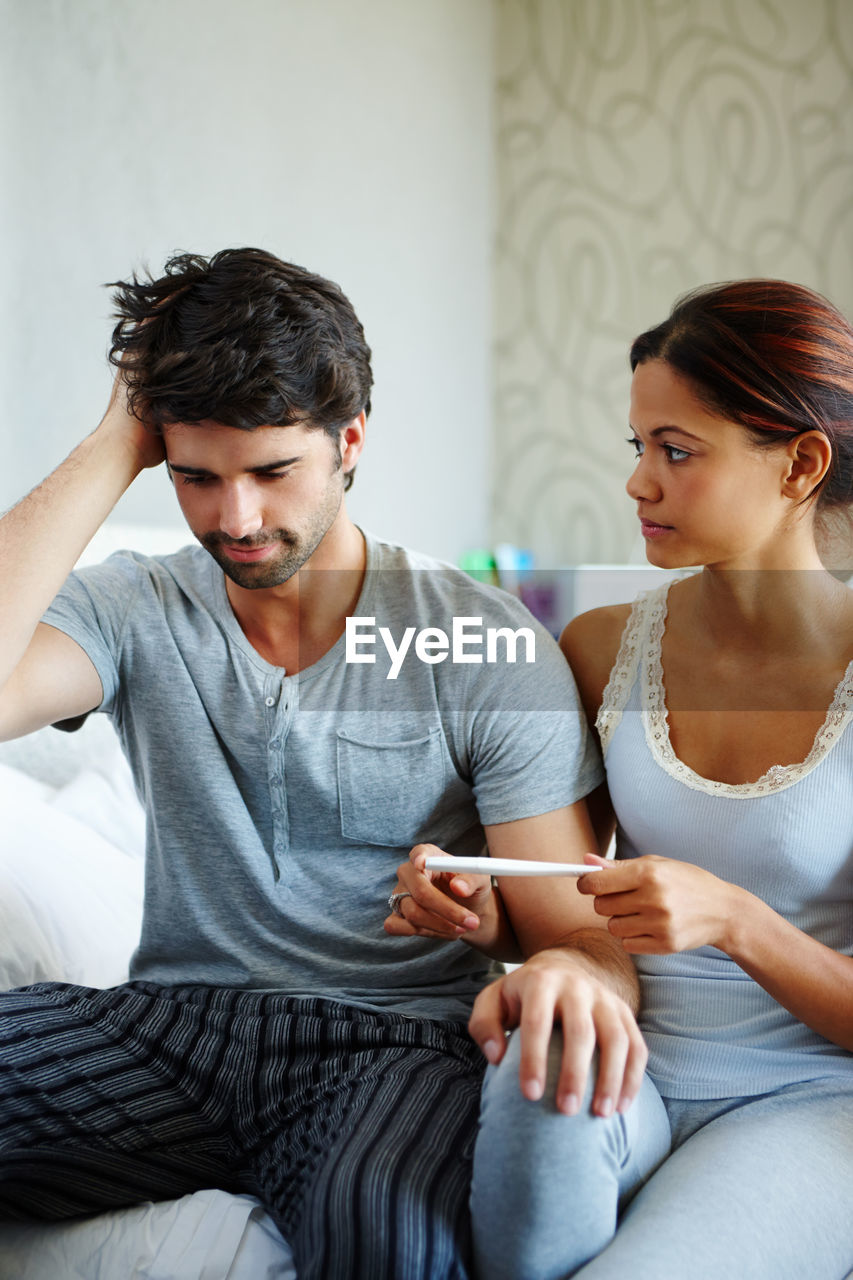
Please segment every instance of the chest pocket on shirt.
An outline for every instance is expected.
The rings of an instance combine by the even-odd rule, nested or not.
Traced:
[[[446,790],[446,762],[440,728],[436,725],[419,737],[398,741],[367,741],[340,730],[337,735],[337,766],[341,831],[344,838],[362,843],[409,848],[415,844],[438,837]]]

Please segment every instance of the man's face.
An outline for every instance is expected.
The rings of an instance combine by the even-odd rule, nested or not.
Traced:
[[[308,561],[336,520],[341,509],[344,476],[340,446],[323,430],[296,425],[284,427],[268,426],[246,431],[207,421],[199,424],[167,426],[163,432],[167,459],[180,506],[193,533],[237,587],[254,590],[280,586]]]

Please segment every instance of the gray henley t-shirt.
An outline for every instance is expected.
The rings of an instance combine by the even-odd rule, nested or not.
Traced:
[[[113,718],[147,814],[145,905],[141,939],[131,963],[131,977],[166,984],[187,982],[325,996],[357,1005],[440,1019],[465,1019],[477,992],[500,968],[461,942],[389,938],[382,929],[397,866],[423,840],[457,855],[485,853],[483,826],[533,816],[573,803],[590,792],[604,777],[566,663],[554,641],[512,596],[478,583],[452,567],[367,536],[367,568],[358,605],[358,638],[343,636],[320,660],[294,675],[265,661],[244,636],[229,603],[222,571],[200,546],[153,559],[129,551],[71,575],[43,620],[72,637],[90,655],[104,688],[101,710]],[[407,628],[414,628],[404,658],[393,661],[379,628],[399,653]],[[531,643],[521,627],[534,634],[535,662],[526,662]],[[453,653],[453,622],[465,632]]]

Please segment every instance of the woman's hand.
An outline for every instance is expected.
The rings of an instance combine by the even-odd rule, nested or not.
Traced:
[[[730,923],[736,916],[739,898],[744,896],[744,891],[700,868],[688,863],[656,856],[646,856],[614,862],[588,854],[584,860],[591,865],[591,873],[578,879],[578,889],[583,894],[594,895],[596,913],[609,917],[608,928],[630,954],[668,954],[710,945],[728,953]]]
[[[383,924],[387,934],[406,937],[416,936],[440,939],[462,939],[497,959],[521,959],[510,930],[499,895],[488,876],[426,870],[424,864],[428,856],[448,856],[434,845],[419,844],[412,849],[408,861],[398,867],[398,880],[393,893],[406,895],[398,899],[398,911],[390,913]]]

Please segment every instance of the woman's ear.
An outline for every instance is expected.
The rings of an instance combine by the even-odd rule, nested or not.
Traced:
[[[798,502],[807,500],[826,476],[832,460],[832,449],[829,439],[823,432],[813,430],[797,435],[786,447],[788,462],[787,472],[783,477],[783,493]]]

